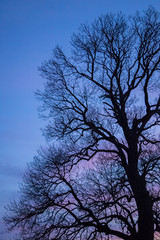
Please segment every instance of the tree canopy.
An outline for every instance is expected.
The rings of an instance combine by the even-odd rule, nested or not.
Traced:
[[[11,203],[8,207],[9,213],[4,217],[11,230],[19,226],[21,238],[25,240],[37,239],[78,240],[120,239],[129,240],[153,240],[160,231],[160,142],[159,138],[160,112],[160,97],[159,93],[160,81],[160,14],[150,6],[146,11],[128,17],[121,13],[115,14],[107,14],[98,18],[91,24],[82,24],[77,32],[71,37],[71,55],[67,57],[58,45],[54,50],[51,59],[43,63],[40,69],[42,76],[46,79],[43,92],[37,92],[37,96],[43,103],[41,110],[41,114],[48,119],[48,124],[44,130],[44,134],[50,141],[49,146],[40,150],[34,160],[29,166],[25,174],[19,201]]]

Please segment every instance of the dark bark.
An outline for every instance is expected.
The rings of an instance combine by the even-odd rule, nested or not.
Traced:
[[[150,196],[149,197],[149,193],[146,188],[144,179],[143,179],[139,176],[138,172],[133,170],[133,168],[132,168],[128,170],[128,177],[134,194],[138,212],[138,229],[137,240],[141,240],[144,239],[149,240],[153,240],[154,238],[154,226],[152,206],[152,200]]]

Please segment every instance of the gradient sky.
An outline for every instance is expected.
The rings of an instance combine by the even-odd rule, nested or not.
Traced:
[[[0,0],[0,77],[1,79],[0,90],[0,152],[1,156],[0,161],[0,219],[4,211],[4,205],[17,195],[18,187],[18,182],[21,182],[21,178],[27,163],[32,160],[39,146],[45,144],[40,129],[41,127],[45,126],[45,122],[38,118],[37,108],[38,104],[34,96],[34,92],[38,89],[42,89],[42,80],[37,69],[43,61],[49,59],[52,50],[56,44],[60,44],[66,53],[69,47],[69,43],[72,32],[76,31],[80,24],[87,21],[91,22],[98,16],[105,13],[121,11],[127,14],[133,13],[137,10],[141,11],[151,5],[160,11],[160,0]],[[12,235],[8,235],[4,229],[1,219],[0,222],[0,240],[9,240]]]

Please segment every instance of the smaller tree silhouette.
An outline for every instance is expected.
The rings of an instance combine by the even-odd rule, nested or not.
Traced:
[[[9,213],[5,218],[6,223],[13,229],[19,227],[21,231],[21,238],[25,240],[51,239],[66,240],[83,240],[120,238],[126,240],[153,240],[160,231],[160,142],[159,138],[160,110],[159,84],[160,76],[160,20],[159,13],[150,6],[142,15],[138,13],[128,18],[121,14],[108,14],[99,18],[91,25],[81,25],[79,33],[73,35],[71,57],[66,57],[60,47],[54,48],[53,57],[41,67],[42,74],[47,80],[45,84],[44,92],[37,92],[38,97],[43,101],[42,110],[46,111],[45,115],[50,119],[44,133],[51,142],[49,147],[40,151],[26,172],[21,190],[21,199],[17,202],[11,203],[8,207]]]

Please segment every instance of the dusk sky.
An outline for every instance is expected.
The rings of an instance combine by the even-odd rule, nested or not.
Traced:
[[[57,44],[61,46],[67,54],[69,47],[69,43],[72,33],[77,30],[78,26],[84,22],[92,22],[98,16],[110,12],[116,12],[121,11],[128,15],[133,13],[137,10],[144,11],[150,4],[160,12],[160,0],[0,0],[0,59],[0,74],[1,78],[0,97],[0,122],[1,120],[0,129],[0,151],[1,155],[0,162],[0,219],[4,212],[4,206],[17,195],[18,187],[25,169],[28,162],[32,161],[33,157],[38,149],[40,145],[45,145],[45,141],[42,135],[41,128],[46,125],[44,120],[38,118],[37,108],[40,104],[35,100],[34,92],[38,89],[42,89],[43,81],[38,71],[38,68],[44,60],[48,60],[51,56],[52,50]],[[12,235],[8,235],[5,230],[1,219],[0,222],[0,240],[10,240]]]

